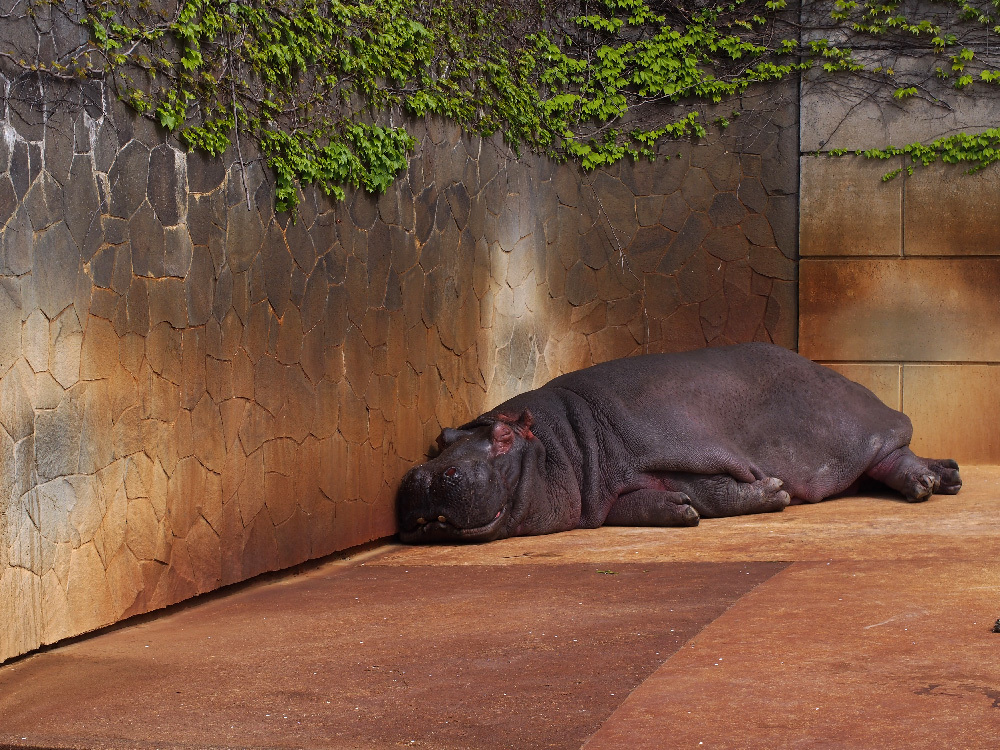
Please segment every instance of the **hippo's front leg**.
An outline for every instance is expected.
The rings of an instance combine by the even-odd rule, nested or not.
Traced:
[[[639,489],[624,493],[615,500],[603,525],[626,526],[696,526],[699,522],[699,516],[687,495],[683,493],[651,489]]]
[[[701,517],[708,518],[781,511],[791,503],[789,493],[781,489],[783,482],[776,478],[766,478],[751,482],[740,482],[728,474],[706,475],[677,472],[671,472],[664,476],[665,483],[673,489],[684,493],[690,497],[690,503]]]

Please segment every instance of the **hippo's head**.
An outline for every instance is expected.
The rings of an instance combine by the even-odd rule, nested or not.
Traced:
[[[525,531],[524,522],[539,491],[529,477],[535,474],[538,454],[544,455],[544,448],[532,432],[533,418],[526,409],[520,415],[490,414],[458,429],[445,429],[438,438],[439,456],[410,470],[403,479],[397,499],[397,511],[401,540],[410,543],[461,541],[478,542],[538,531]]]

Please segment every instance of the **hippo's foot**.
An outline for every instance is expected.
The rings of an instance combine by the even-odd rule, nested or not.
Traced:
[[[902,447],[893,452],[870,469],[867,474],[901,493],[910,502],[921,502],[926,500],[933,494],[957,494],[962,486],[958,464],[952,459],[927,459],[917,456],[907,447]]]
[[[603,525],[628,526],[697,526],[700,519],[698,512],[692,507],[690,498],[685,493],[648,489],[639,489],[622,494],[614,501]]]
[[[751,482],[740,482],[728,474],[712,475],[701,475],[676,472],[668,474],[670,486],[683,491],[690,496],[692,505],[702,517],[720,517],[781,511],[791,503],[791,497],[783,488],[782,480],[775,478],[766,478]]]

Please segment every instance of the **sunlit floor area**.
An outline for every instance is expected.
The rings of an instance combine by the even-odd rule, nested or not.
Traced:
[[[1000,729],[1000,634],[992,631],[1000,613],[1000,467],[965,467],[963,492],[912,506],[886,494],[789,507],[784,513],[710,520],[693,529],[608,528],[466,546],[408,547],[390,544],[212,595],[0,666],[0,747],[67,748],[629,748],[996,748]]]

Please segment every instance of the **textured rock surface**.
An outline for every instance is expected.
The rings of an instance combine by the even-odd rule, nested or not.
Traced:
[[[618,356],[758,339],[796,346],[796,157],[778,137],[797,126],[795,106],[769,113],[766,128],[747,120],[743,146],[738,132],[713,145],[683,148],[679,158],[588,174],[537,159],[515,160],[497,143],[468,138],[438,123],[422,130],[409,172],[381,199],[355,193],[338,205],[307,189],[295,222],[273,212],[273,184],[257,159],[246,167],[183,154],[175,141],[120,110],[109,95],[84,109],[58,105],[47,128],[39,127],[28,104],[7,108],[0,145],[0,340],[0,659],[245,578],[394,533],[395,483],[447,426],[563,372]]]

